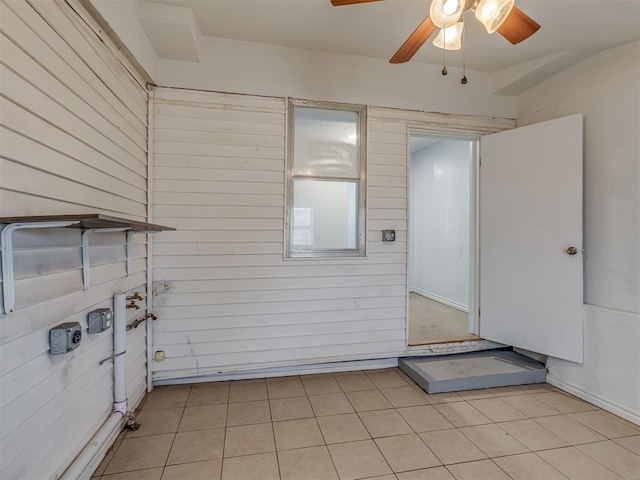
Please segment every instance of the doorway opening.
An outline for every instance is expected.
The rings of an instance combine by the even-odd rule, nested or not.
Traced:
[[[476,249],[477,139],[468,139],[435,137],[411,131],[410,141],[409,188],[408,325],[408,342],[409,346],[462,341],[478,339],[475,310],[476,298]]]

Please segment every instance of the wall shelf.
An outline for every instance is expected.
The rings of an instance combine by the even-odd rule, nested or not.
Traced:
[[[59,215],[8,217],[0,217],[0,225],[4,225],[0,234],[1,254],[2,261],[3,299],[4,311],[7,315],[15,310],[14,272],[13,263],[13,233],[18,230],[25,229],[66,228],[76,228],[84,230],[82,236],[83,285],[86,290],[90,287],[90,275],[89,240],[90,235],[96,233],[127,232],[126,254],[127,260],[127,275],[131,274],[131,242],[134,234],[150,234],[175,230],[175,228],[141,222],[100,214],[87,214],[85,215]]]

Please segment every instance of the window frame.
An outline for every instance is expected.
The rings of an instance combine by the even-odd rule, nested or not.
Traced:
[[[284,259],[343,258],[366,258],[367,192],[367,105],[364,105],[305,100],[288,98],[287,111],[287,132],[285,172],[286,176],[285,194]],[[320,181],[345,182],[356,183],[358,192],[356,223],[356,249],[329,249],[315,250],[293,249],[293,225],[292,218],[294,206],[293,184],[296,179]],[[295,150],[295,107],[302,107],[354,112],[358,114],[359,122],[358,128],[359,156],[359,177],[331,177],[299,175],[294,177],[293,173]]]

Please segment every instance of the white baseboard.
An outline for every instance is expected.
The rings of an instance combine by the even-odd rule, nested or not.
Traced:
[[[558,388],[599,407],[609,412],[635,424],[640,426],[640,412],[634,412],[625,407],[621,406],[616,403],[588,392],[578,386],[557,377],[548,372],[546,382]]]
[[[387,358],[385,359],[362,360],[338,362],[304,365],[277,367],[239,372],[218,374],[172,379],[164,379],[154,380],[154,386],[221,381],[276,377],[298,375],[314,374],[361,370],[389,368],[398,366],[398,358]]]
[[[465,314],[469,312],[468,306],[466,306],[456,302],[425,291],[420,289],[414,288],[410,288],[409,291],[411,293],[415,293],[422,296],[465,312]]]

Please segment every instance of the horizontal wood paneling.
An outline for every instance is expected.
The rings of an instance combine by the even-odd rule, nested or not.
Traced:
[[[75,9],[82,9],[76,1],[1,1],[0,6],[1,77],[0,122],[0,216],[100,213],[147,221],[147,90],[121,55],[85,13],[81,19]],[[132,274],[126,275],[125,233],[94,234],[90,240],[91,288],[83,291],[82,274],[81,231],[76,229],[20,230],[14,236],[14,252],[16,312],[0,315],[0,478],[8,480],[27,479],[45,480],[58,478],[110,414],[113,400],[113,362],[98,363],[113,353],[112,330],[98,334],[87,334],[87,313],[97,308],[113,308],[112,296],[117,292],[138,291],[145,295],[147,251],[145,236],[134,236]],[[146,334],[144,326],[129,331],[127,339],[128,397],[133,404],[141,399],[146,389]],[[49,329],[63,322],[79,322],[84,331],[80,346],[68,355],[49,355]],[[127,310],[128,319],[145,313],[145,302],[140,302],[141,310]]]
[[[369,169],[369,245],[367,258],[283,260],[285,167],[285,100],[279,99],[159,88],[155,96],[154,221],[178,227],[154,242],[155,313],[160,317],[154,324],[154,349],[164,350],[168,359],[154,366],[156,378],[190,375],[242,369],[259,362],[263,366],[324,362],[339,358],[376,358],[380,355],[405,349],[406,276],[406,125],[370,122],[368,156],[377,155],[377,163]],[[391,245],[382,245],[379,228],[383,222],[387,229],[396,227],[399,241]]]

